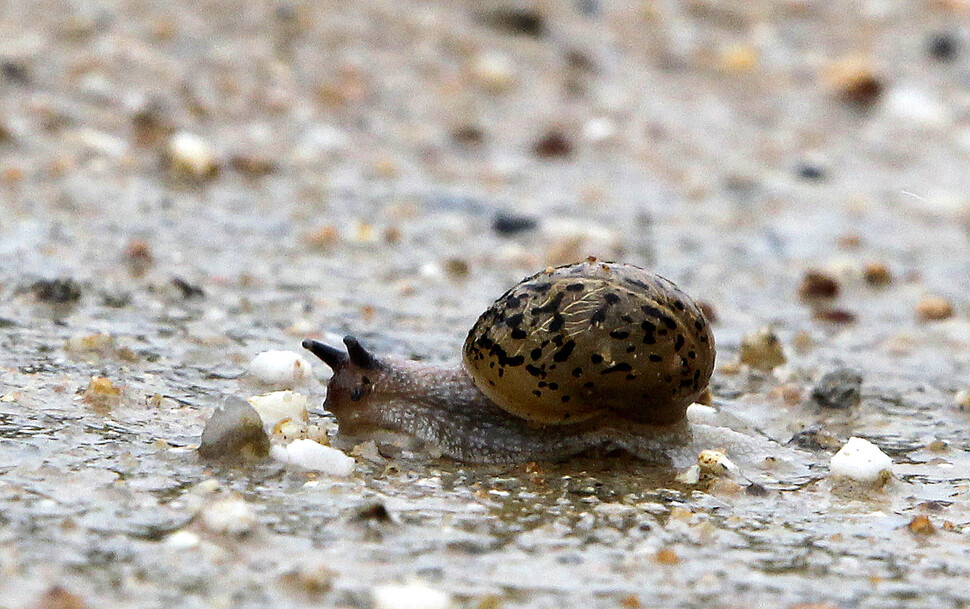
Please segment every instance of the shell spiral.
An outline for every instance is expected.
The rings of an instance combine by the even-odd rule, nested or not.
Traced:
[[[555,425],[585,421],[604,415],[647,424],[667,424],[683,418],[686,408],[704,392],[714,367],[714,341],[708,322],[692,299],[666,279],[631,264],[590,261],[549,269],[527,278],[509,290],[481,315],[468,334],[463,349],[463,364],[477,387],[496,404],[510,413],[538,424]]]

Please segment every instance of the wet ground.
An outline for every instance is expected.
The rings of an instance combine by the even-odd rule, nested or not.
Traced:
[[[970,173],[970,6],[963,2],[575,2],[524,4],[461,2],[170,3],[22,2],[0,1],[0,523],[0,606],[298,606],[369,607],[374,585],[419,580],[451,594],[459,607],[787,607],[810,602],[833,607],[965,607],[970,605],[970,403],[958,393],[970,388]],[[489,303],[526,274],[591,255],[648,266],[714,308],[719,367],[711,383],[720,419],[698,436],[727,451],[757,488],[722,479],[692,485],[676,481],[681,468],[650,466],[623,457],[507,467],[471,467],[444,461],[358,458],[358,472],[348,480],[298,472],[271,461],[235,468],[202,463],[194,451],[207,416],[226,398],[264,392],[245,372],[257,352],[353,332],[378,351],[455,364],[466,331]],[[846,488],[827,477],[828,459],[850,436],[866,437],[895,459],[896,478],[880,489]],[[810,395],[824,373],[843,366],[862,373],[861,402],[847,408],[821,408]],[[788,361],[768,373],[737,363],[743,335],[773,326]],[[213,151],[199,172],[165,159],[164,150],[175,132],[196,133]],[[244,534],[221,533],[198,514],[227,496],[245,500]],[[838,296],[799,296],[804,275],[815,268],[838,283]],[[121,393],[102,402],[85,393],[93,376],[107,378]],[[314,420],[325,422],[323,383],[309,384]]]

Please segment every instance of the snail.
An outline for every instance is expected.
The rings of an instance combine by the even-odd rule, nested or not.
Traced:
[[[682,444],[691,436],[685,420],[686,408],[705,393],[714,366],[715,350],[711,329],[698,306],[670,281],[634,265],[588,259],[581,263],[546,269],[512,287],[481,315],[464,340],[461,365],[447,369],[402,359],[375,356],[350,335],[344,338],[346,351],[309,339],[302,344],[333,370],[324,407],[337,418],[340,436],[381,439],[390,436],[417,439],[433,451],[464,462],[505,463],[560,459],[596,447],[625,450],[645,458],[666,446]]]

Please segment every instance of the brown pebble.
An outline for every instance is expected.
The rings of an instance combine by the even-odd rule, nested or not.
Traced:
[[[842,249],[851,250],[858,249],[862,244],[862,238],[858,233],[850,232],[851,233],[846,233],[839,237],[837,241],[838,246]]]
[[[475,148],[485,144],[485,133],[481,128],[473,125],[464,125],[456,128],[452,131],[452,137],[456,144],[464,148]]]
[[[785,404],[790,405],[797,405],[802,401],[803,395],[803,391],[800,386],[793,384],[787,384],[782,386],[779,390],[780,395]]]
[[[61,586],[52,586],[40,597],[35,605],[36,609],[84,609],[86,605],[81,597],[69,591]]]
[[[927,536],[935,534],[936,530],[935,526],[934,526],[927,515],[918,515],[912,519],[908,525],[910,532],[916,535]]]
[[[892,282],[892,275],[887,265],[882,262],[870,262],[865,265],[863,273],[865,281],[868,285],[875,287],[882,287],[888,285]]]
[[[814,311],[814,317],[816,320],[838,324],[851,324],[856,322],[857,317],[855,313],[846,309],[840,308],[827,308]]]
[[[543,158],[562,158],[570,156],[573,151],[573,145],[570,139],[562,133],[558,131],[550,131],[537,141],[533,147],[533,151],[536,156]]]
[[[920,321],[936,321],[948,319],[953,316],[954,310],[951,301],[945,297],[935,296],[925,296],[916,304],[916,314]]]
[[[444,261],[444,269],[448,276],[454,279],[464,279],[470,274],[470,267],[468,262],[460,258],[450,258]]]
[[[153,263],[153,257],[149,243],[142,239],[132,239],[126,247],[124,256],[132,275],[139,277],[144,275]]]
[[[798,292],[799,296],[803,299],[812,299],[833,298],[839,295],[840,289],[838,281],[833,277],[827,273],[815,270],[806,272],[799,287]]]
[[[316,227],[311,229],[304,235],[303,240],[310,248],[317,250],[327,250],[333,247],[339,240],[339,234],[337,228],[331,225],[325,225]]]
[[[662,548],[655,554],[655,561],[660,564],[669,565],[675,565],[679,563],[679,558],[673,549],[666,548]]]
[[[121,390],[108,379],[104,377],[93,376],[90,380],[89,384],[83,394],[83,401],[92,407],[96,412],[105,413],[118,406],[121,400]]]
[[[240,173],[250,176],[255,177],[267,175],[277,171],[278,167],[276,163],[271,159],[254,153],[238,153],[231,156],[229,163],[234,170]]]
[[[741,363],[760,370],[769,371],[777,366],[785,364],[787,360],[780,341],[770,328],[764,328],[755,333],[749,334],[744,337],[741,344],[739,358]]]
[[[830,89],[847,103],[863,108],[871,107],[878,101],[884,89],[883,80],[877,75],[867,59],[857,56],[851,56],[837,61],[829,66],[826,75],[826,80]]]
[[[636,595],[631,594],[621,598],[619,602],[621,607],[624,609],[640,609],[644,606]]]

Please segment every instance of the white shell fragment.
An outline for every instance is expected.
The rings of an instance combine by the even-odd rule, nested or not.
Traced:
[[[858,482],[870,483],[885,482],[891,476],[893,463],[891,458],[880,450],[877,446],[864,439],[852,436],[848,441],[832,458],[830,464],[830,473],[833,477],[849,479]]]
[[[288,388],[292,388],[308,379],[311,375],[312,370],[308,361],[301,355],[292,351],[270,350],[258,354],[250,364],[250,371],[254,378],[261,383]]]
[[[206,506],[201,513],[201,520],[206,529],[215,533],[233,535],[241,535],[249,532],[256,526],[256,514],[254,508],[241,498],[232,497],[217,500]]]
[[[687,407],[686,416],[690,423],[700,423],[711,424],[716,423],[718,411],[713,407],[697,403],[693,403]]]
[[[296,439],[285,447],[274,447],[271,453],[274,457],[291,465],[302,469],[324,473],[335,476],[348,476],[352,474],[356,463],[354,459],[341,451],[309,439]]]
[[[451,603],[450,595],[445,592],[431,588],[422,583],[417,582],[405,585],[388,585],[378,586],[373,590],[374,604],[375,609],[447,609]]]
[[[282,422],[287,420],[300,423],[308,422],[307,399],[305,395],[288,390],[284,390],[251,397],[247,400],[259,415],[265,428],[272,431]]]
[[[173,169],[180,174],[193,178],[204,178],[213,174],[218,168],[215,154],[207,141],[197,135],[186,132],[179,132],[172,136],[168,143],[167,155]]]
[[[737,472],[737,466],[722,452],[714,450],[702,450],[698,457],[697,464],[702,473],[706,473],[716,475],[720,475]]]

